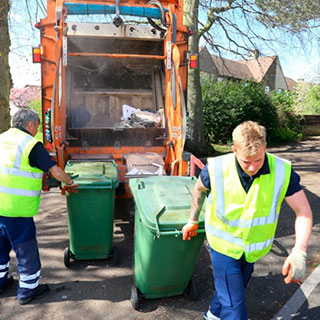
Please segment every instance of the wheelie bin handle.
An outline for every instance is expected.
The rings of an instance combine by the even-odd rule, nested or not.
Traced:
[[[159,222],[160,217],[163,215],[166,210],[166,208],[164,205],[156,215],[156,233],[155,238],[160,238],[160,236],[170,236],[174,235],[176,237],[180,237],[178,236],[182,235],[182,230],[177,230],[179,229],[168,231],[160,231]],[[204,227],[203,229],[198,229],[198,233],[204,233],[205,231]]]
[[[158,213],[157,212],[155,219],[156,217],[156,237],[159,238],[161,234],[159,224],[159,219],[163,214],[166,210],[165,206],[163,206]]]
[[[174,235],[176,237],[182,236],[182,230],[175,229],[177,230],[167,231],[162,231],[155,236],[155,238],[160,238],[162,236],[169,236]],[[197,233],[199,234],[204,233],[205,233],[205,229],[199,229]]]

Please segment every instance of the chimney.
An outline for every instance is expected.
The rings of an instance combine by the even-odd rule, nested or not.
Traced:
[[[254,50],[250,50],[250,59],[253,60],[253,59],[257,60],[259,58],[260,54],[260,53],[259,49],[252,49]]]

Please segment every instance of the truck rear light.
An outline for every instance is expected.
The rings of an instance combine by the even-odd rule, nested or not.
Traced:
[[[190,69],[196,69],[197,67],[197,55],[190,55]]]
[[[42,47],[33,47],[32,50],[33,63],[40,63],[41,61],[41,56],[43,53]]]

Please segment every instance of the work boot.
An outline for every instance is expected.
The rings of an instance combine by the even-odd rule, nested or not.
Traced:
[[[19,301],[20,305],[24,305],[29,303],[33,300],[41,298],[45,296],[49,293],[50,289],[48,285],[46,284],[39,284],[34,291],[32,295],[26,298],[19,299]]]
[[[9,276],[8,276],[6,281],[3,287],[1,288],[0,289],[0,293],[1,295],[3,291],[11,285],[13,284],[14,280],[13,276],[11,275]]]

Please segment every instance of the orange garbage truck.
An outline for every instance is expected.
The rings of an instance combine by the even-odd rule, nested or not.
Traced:
[[[34,62],[41,62],[43,134],[44,145],[62,169],[69,160],[84,161],[104,161],[113,160],[117,165],[120,184],[118,196],[131,197],[128,185],[128,179],[141,175],[188,175],[188,153],[183,151],[186,135],[186,107],[185,102],[189,56],[188,51],[188,28],[183,25],[183,0],[153,0],[149,1],[136,0],[92,1],[70,0],[47,0],[47,16],[36,24],[40,31],[40,46],[34,49]]]

